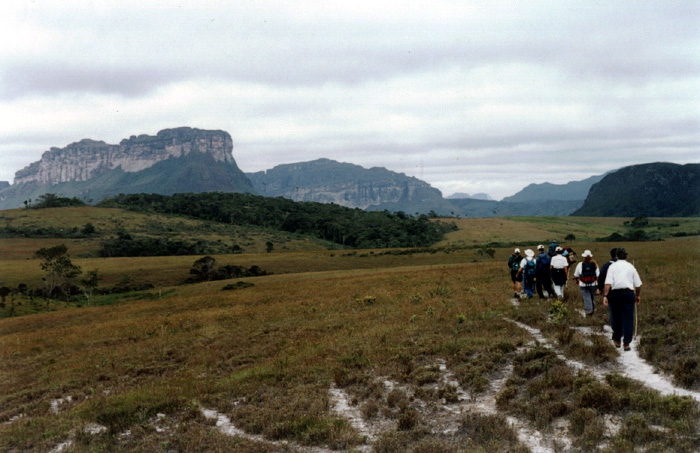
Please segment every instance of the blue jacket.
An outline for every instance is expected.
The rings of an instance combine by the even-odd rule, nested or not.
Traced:
[[[536,258],[536,269],[537,275],[546,276],[550,275],[550,270],[551,258],[545,253],[541,253]]]

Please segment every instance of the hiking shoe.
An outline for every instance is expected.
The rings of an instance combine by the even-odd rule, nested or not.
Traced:
[[[623,349],[625,351],[630,351],[631,349],[630,345],[628,344],[624,344]]]
[[[519,294],[518,292],[514,292],[514,298],[519,298]]]
[[[619,348],[621,345],[620,341],[613,341],[616,348]]]

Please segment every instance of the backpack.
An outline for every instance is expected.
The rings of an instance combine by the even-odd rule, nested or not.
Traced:
[[[554,243],[553,243],[549,245],[547,253],[548,256],[553,257],[555,254],[556,256],[556,249],[557,245]]]
[[[550,271],[551,258],[546,254],[539,254],[536,260],[537,266],[537,273],[541,275],[549,275]]]
[[[511,270],[514,271],[518,271],[520,267],[520,263],[522,259],[521,257],[517,257],[514,255],[510,257],[509,261]]]
[[[533,258],[532,260],[527,260],[524,271],[525,275],[530,278],[531,277],[535,277],[536,273],[536,262]]]
[[[587,285],[591,285],[595,283],[597,279],[596,274],[596,264],[592,262],[582,262],[582,271],[579,279],[583,283]]]

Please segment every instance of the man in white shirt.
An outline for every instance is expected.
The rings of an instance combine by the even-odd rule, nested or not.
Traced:
[[[634,319],[635,305],[640,303],[640,294],[642,282],[637,271],[632,264],[626,261],[627,253],[624,248],[618,248],[617,253],[618,260],[610,265],[607,272],[603,294],[603,304],[609,307],[611,324],[613,331],[612,339],[616,347],[620,347],[620,339],[624,344],[624,350],[629,351],[634,332]]]
[[[556,247],[556,255],[551,259],[550,268],[551,274],[554,286],[554,290],[557,296],[558,300],[563,300],[564,294],[564,289],[568,280],[568,260],[563,255],[563,249],[560,247]]]

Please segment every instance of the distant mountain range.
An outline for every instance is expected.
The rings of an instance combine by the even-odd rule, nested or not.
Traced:
[[[488,194],[484,193],[479,193],[471,195],[465,193],[457,192],[445,198],[449,200],[460,199],[470,199],[485,200],[489,200],[489,201],[493,200]]]
[[[282,197],[297,201],[312,201],[368,210],[402,211],[410,214],[433,212],[440,215],[471,217],[538,215],[613,215],[617,216],[650,215],[698,215],[698,164],[688,165],[679,171],[677,164],[652,164],[628,167],[614,172],[564,184],[531,184],[516,194],[501,201],[494,201],[486,194],[471,195],[459,193],[444,199],[440,191],[419,179],[378,167],[366,169],[357,165],[324,159],[278,166],[266,171],[245,174],[238,167],[232,154],[233,144],[228,132],[183,128],[161,130],[156,136],[141,135],[122,140],[118,145],[87,139],[59,148],[52,148],[43,154],[41,159],[16,173],[14,184],[0,182],[0,209],[15,208],[46,193],[79,198],[92,203],[122,193],[156,193],[160,194],[216,192],[253,193],[271,197]]]
[[[605,175],[598,175],[579,181],[574,181],[564,184],[554,184],[545,182],[540,184],[531,184],[512,196],[503,198],[503,202],[515,203],[516,202],[537,202],[545,200],[571,201],[578,200],[582,205],[587,196],[592,185],[602,180]]]

